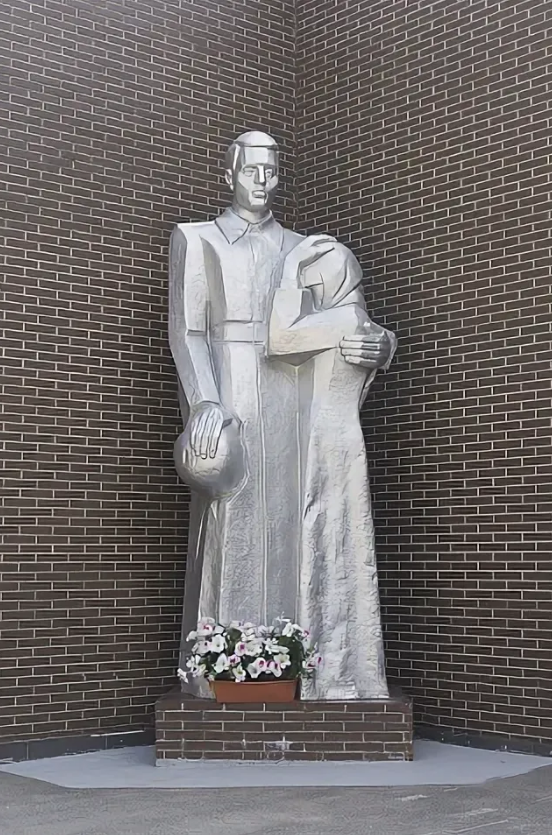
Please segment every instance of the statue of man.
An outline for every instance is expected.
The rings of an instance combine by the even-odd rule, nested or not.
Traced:
[[[285,615],[309,629],[325,661],[314,681],[304,683],[303,698],[330,700],[387,697],[373,533],[366,459],[358,412],[377,369],[389,366],[395,347],[394,335],[372,322],[365,311],[359,264],[351,252],[326,234],[306,237],[280,226],[270,211],[278,183],[278,148],[269,135],[254,130],[237,137],[226,154],[225,177],[233,195],[232,204],[215,221],[179,224],[171,234],[169,342],[178,373],[180,400],[185,427],[175,445],[175,463],[181,478],[192,487],[191,523],[185,590],[181,668],[189,650],[185,637],[201,617],[211,617],[224,624],[237,620],[263,624]],[[182,686],[197,695],[210,696],[204,682],[193,681]]]

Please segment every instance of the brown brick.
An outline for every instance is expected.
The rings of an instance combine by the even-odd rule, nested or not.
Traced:
[[[190,0],[145,0],[121,42],[121,8],[114,4],[104,10],[101,42],[94,38],[96,24],[75,0],[38,0],[36,7],[14,2],[0,9],[9,97],[0,117],[10,167],[4,174],[2,300],[2,458],[1,489],[3,503],[0,581],[4,627],[14,626],[13,644],[0,653],[7,665],[0,682],[0,693],[25,697],[37,686],[57,688],[50,675],[61,675],[69,687],[58,708],[61,733],[145,726],[156,699],[174,685],[180,626],[190,496],[173,471],[172,445],[180,429],[175,375],[166,337],[167,243],[174,222],[215,216],[228,198],[219,173],[225,148],[236,133],[254,125],[272,130],[283,143],[283,188],[277,212],[293,225],[290,160],[293,143],[293,9],[290,0],[249,4],[244,0],[202,14]],[[18,700],[11,707],[18,724],[1,724],[0,740],[53,734],[48,708]],[[84,684],[88,715],[74,715],[75,688]],[[49,675],[41,676],[28,648],[33,645]],[[202,50],[215,52],[204,69],[199,69]],[[92,88],[90,65],[98,69]]]
[[[546,3],[542,0],[480,4],[474,29],[471,4],[417,8],[413,26],[409,4],[331,0],[235,0],[204,15],[190,0],[144,0],[149,15],[136,17],[122,49],[120,8],[104,9],[102,44],[93,39],[94,25],[74,0],[40,0],[32,6],[10,3],[0,10],[7,73],[9,103],[0,117],[7,140],[6,202],[3,206],[2,333],[2,594],[3,632],[10,631],[0,694],[18,697],[1,739],[85,731],[92,718],[99,729],[143,727],[154,701],[174,683],[181,610],[189,496],[173,474],[171,445],[180,428],[174,374],[166,343],[166,242],[174,221],[212,218],[226,202],[219,166],[226,142],[247,126],[271,129],[283,144],[284,187],[276,214],[303,231],[328,231],[353,248],[365,270],[367,302],[375,319],[398,332],[399,350],[391,370],[374,381],[363,415],[374,502],[383,618],[389,676],[415,697],[417,720],[425,725],[551,741],[552,729],[536,710],[550,687],[549,647],[530,643],[548,631],[551,439],[548,163]],[[61,685],[69,689],[53,706],[26,700]],[[90,90],[89,61],[110,74]],[[519,715],[502,686],[516,688],[527,713]],[[308,713],[324,721],[313,705],[291,710],[292,715]],[[40,674],[30,651],[33,647],[48,672]],[[133,45],[156,62],[135,61]],[[85,692],[87,716],[77,708]]]
[[[229,759],[241,759],[244,753],[253,752],[260,759],[324,759],[327,754],[340,754],[343,760],[347,751],[368,758],[373,754],[380,756],[386,753],[390,759],[411,757],[412,730],[410,723],[406,722],[402,731],[396,731],[398,713],[387,714],[377,702],[363,702],[361,712],[347,712],[347,703],[333,703],[332,716],[342,716],[343,723],[317,721],[320,713],[315,709],[300,711],[299,704],[291,715],[304,718],[302,722],[250,722],[250,716],[260,716],[256,705],[243,712],[243,721],[224,723],[223,729],[207,730],[211,726],[204,722],[203,731],[191,731],[186,723],[182,722],[169,697],[164,697],[157,703],[157,754],[186,756],[190,753],[207,755],[224,752]],[[410,703],[402,701],[406,719],[411,715]],[[371,718],[371,722],[355,722],[354,717],[364,715]],[[173,730],[166,730],[166,717],[172,716]],[[336,724],[339,728],[352,726],[348,731],[335,731]],[[182,716],[186,715],[186,705],[182,702]],[[262,715],[271,717],[270,709],[266,709]],[[162,709],[170,703],[170,714]],[[375,709],[372,716],[370,712],[372,705]],[[367,733],[366,727],[373,728]]]

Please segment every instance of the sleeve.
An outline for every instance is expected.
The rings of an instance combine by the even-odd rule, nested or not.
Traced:
[[[198,234],[190,227],[184,232],[182,226],[177,226],[171,236],[169,255],[169,342],[180,382],[189,405],[193,408],[204,402],[220,403],[220,399],[213,368],[207,333],[209,301],[202,244]]]
[[[323,351],[338,348],[341,339],[347,334],[357,333],[369,320],[360,286],[361,272],[357,277],[349,266],[354,263],[360,268],[354,256],[342,244],[337,244],[334,250],[323,257],[312,267],[304,271],[302,288],[276,290],[269,328],[268,355],[285,358],[288,362],[297,364]]]

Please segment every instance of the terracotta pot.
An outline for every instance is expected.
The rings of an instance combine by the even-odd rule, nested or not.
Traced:
[[[288,680],[257,682],[239,682],[224,680],[216,680],[209,683],[218,703],[286,703],[295,701],[297,689],[297,680]]]

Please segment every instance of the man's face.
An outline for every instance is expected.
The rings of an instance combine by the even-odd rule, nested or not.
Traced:
[[[246,147],[240,150],[232,175],[232,183],[235,202],[244,209],[262,216],[271,206],[278,184],[278,167],[277,154],[273,149],[258,147]]]

